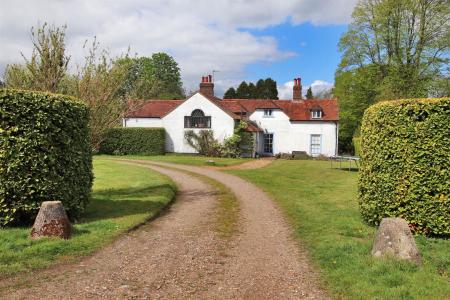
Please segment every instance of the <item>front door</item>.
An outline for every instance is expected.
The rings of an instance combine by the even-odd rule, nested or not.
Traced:
[[[273,134],[271,133],[265,133],[263,139],[264,153],[267,154],[273,154]]]

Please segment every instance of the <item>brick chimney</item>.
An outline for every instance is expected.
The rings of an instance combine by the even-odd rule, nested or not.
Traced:
[[[212,81],[212,76],[210,75],[206,76],[202,76],[202,80],[200,84],[200,93],[204,94],[206,96],[213,97],[214,95],[214,84]]]
[[[293,99],[294,101],[298,101],[302,100],[302,91],[301,78],[299,77],[294,79],[293,94]]]

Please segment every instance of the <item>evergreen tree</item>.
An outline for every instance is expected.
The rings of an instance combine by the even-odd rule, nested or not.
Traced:
[[[256,84],[256,98],[261,99],[263,99],[265,94],[265,80],[261,79],[259,79]]]
[[[236,90],[232,87],[230,87],[225,93],[223,98],[226,99],[233,99],[237,98]]]
[[[240,84],[234,94],[231,90],[232,88],[228,89],[224,96],[225,99],[235,98],[244,99],[278,99],[278,93],[276,81],[270,78],[265,79],[261,79],[257,81],[256,85],[253,83],[248,83],[244,81]]]
[[[306,94],[306,99],[312,99],[314,98],[313,96],[312,89],[313,88],[309,87]]]
[[[277,84],[272,78],[266,78],[264,82],[264,84],[265,88],[263,93],[261,94],[261,98],[264,99],[278,99],[278,95]]]
[[[248,85],[248,99],[254,99],[258,98],[257,95],[257,89],[254,83],[250,82]]]
[[[249,99],[250,97],[248,85],[245,81],[242,81],[240,85],[238,87],[236,91],[236,94],[237,98],[242,99]]]

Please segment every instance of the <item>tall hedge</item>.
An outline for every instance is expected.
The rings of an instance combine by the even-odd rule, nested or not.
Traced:
[[[113,128],[108,131],[105,137],[105,139],[100,146],[99,152],[103,154],[109,154],[124,155],[128,154],[145,155],[157,155],[165,153],[165,130],[162,128]]]
[[[378,225],[382,217],[389,217],[398,216],[406,219],[415,231],[428,234],[443,235],[450,235],[450,98],[440,99],[419,99],[382,102],[368,108],[364,114],[361,131],[361,166],[359,178],[359,193],[360,209],[363,217],[368,223]]]
[[[89,200],[93,179],[91,154],[88,123],[89,119],[89,110],[85,105],[70,97],[66,96],[40,92],[0,89],[0,214],[0,226],[23,224],[30,224],[34,219],[42,201],[53,200],[61,200],[71,219],[77,216],[83,211]]]

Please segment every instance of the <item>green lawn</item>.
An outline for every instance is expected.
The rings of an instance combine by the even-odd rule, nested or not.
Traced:
[[[236,165],[252,160],[247,158],[225,158],[207,157],[195,155],[171,154],[165,154],[167,155],[147,156],[138,156],[134,155],[120,156],[113,156],[101,155],[97,157],[105,157],[120,158],[131,159],[150,160],[155,161],[166,162],[189,165],[204,166],[208,165],[208,161],[213,160],[215,166],[227,166]]]
[[[57,239],[43,239],[35,241],[28,239],[30,228],[0,229],[0,277],[28,270],[46,267],[56,262],[70,261],[89,254],[110,242],[121,233],[145,221],[163,209],[174,197],[176,190],[174,183],[167,177],[148,169],[135,166],[124,165],[108,160],[98,157],[94,158],[94,167],[95,179],[93,191],[93,198],[80,222],[74,226],[75,231],[72,239],[66,241]]]
[[[271,194],[290,220],[301,243],[307,248],[312,259],[321,271],[324,283],[334,297],[338,299],[450,299],[450,240],[431,238],[416,236],[416,241],[423,257],[423,266],[418,267],[408,263],[392,260],[378,260],[371,257],[370,252],[376,229],[363,224],[358,211],[357,196],[357,172],[350,172],[345,170],[331,169],[329,162],[319,161],[294,161],[278,160],[264,169],[229,171],[258,185]]]

